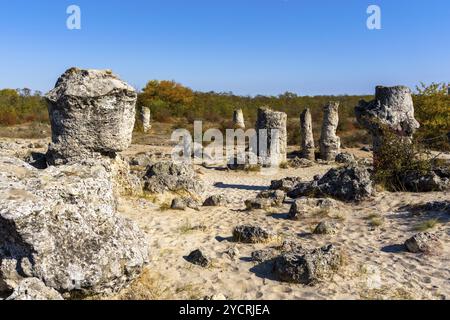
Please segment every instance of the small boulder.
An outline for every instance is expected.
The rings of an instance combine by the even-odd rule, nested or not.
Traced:
[[[335,234],[337,231],[337,224],[333,222],[329,221],[323,221],[318,224],[313,233],[319,235],[328,235]]]
[[[308,285],[313,284],[332,274],[341,267],[342,262],[340,251],[332,245],[328,245],[328,246],[308,252],[304,254],[292,253],[283,254],[275,260],[274,269],[274,273],[278,276],[281,281],[304,284]]]
[[[272,203],[273,207],[277,206],[276,207],[282,206],[285,200],[286,196],[285,192],[284,192],[280,190],[270,190],[268,191],[263,191],[261,192],[257,195],[257,199],[269,199]]]
[[[186,259],[188,261],[191,263],[202,267],[205,268],[211,265],[211,260],[199,249],[197,249],[189,254]]]
[[[277,250],[272,248],[268,248],[268,249],[259,250],[252,252],[251,257],[253,262],[262,263],[273,260],[275,258],[278,256],[278,252]]]
[[[204,201],[203,206],[208,207],[212,207],[225,206],[229,203],[228,202],[227,198],[223,195],[213,195],[209,197]]]
[[[184,200],[185,199],[180,198],[176,198],[172,200],[171,209],[175,210],[179,210],[182,211],[187,209],[187,206]]]
[[[247,225],[242,225],[236,227],[233,231],[233,239],[235,242],[248,243],[264,243],[271,240],[276,236],[272,233],[260,227],[253,226]]]
[[[410,238],[411,239],[406,240],[405,245],[408,251],[414,253],[437,254],[442,248],[442,244],[439,239],[437,235],[426,232],[417,234]]]
[[[255,199],[250,199],[245,201],[245,205],[247,210],[257,210],[261,209],[262,210],[266,210],[272,207],[273,201],[270,199],[263,199],[257,198]]]
[[[336,156],[335,160],[337,163],[346,164],[350,164],[355,162],[355,158],[352,154],[348,153],[340,153]]]
[[[279,180],[275,180],[271,181],[271,184],[270,189],[273,190],[279,190],[283,191],[288,192],[295,188],[297,184],[301,182],[301,178],[297,177],[289,177]]]

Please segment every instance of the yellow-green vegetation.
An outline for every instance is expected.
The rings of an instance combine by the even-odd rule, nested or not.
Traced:
[[[439,220],[437,219],[430,219],[416,225],[415,228],[416,231],[418,231],[422,232],[427,231],[436,227],[439,222]]]
[[[30,122],[48,122],[48,116],[47,105],[40,92],[37,91],[33,93],[30,89],[24,88],[26,89],[19,89],[15,90],[11,89],[6,89],[0,90],[0,125],[4,125],[8,126]]]
[[[450,131],[450,96],[448,93],[448,88],[450,84],[438,83],[433,83],[429,85],[422,84],[416,88],[418,94],[414,96],[415,113],[417,118],[421,125],[421,127],[417,133],[418,137],[424,144],[441,150],[443,149],[450,150],[450,146],[447,135]]]
[[[384,223],[384,219],[381,215],[374,213],[367,216],[366,220],[368,220],[370,226],[373,227],[379,227],[383,225]]]

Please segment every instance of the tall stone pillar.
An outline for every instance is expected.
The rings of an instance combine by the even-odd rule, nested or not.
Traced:
[[[312,117],[309,109],[306,109],[300,116],[301,140],[301,157],[310,160],[315,161],[315,147],[313,134],[312,123]]]
[[[334,161],[336,156],[336,155],[340,153],[340,146],[341,144],[340,139],[337,135],[336,132],[339,122],[339,102],[331,102],[324,107],[324,116],[321,135],[320,144],[320,149],[321,159],[327,161]]]

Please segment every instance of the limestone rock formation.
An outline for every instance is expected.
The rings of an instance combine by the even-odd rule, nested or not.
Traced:
[[[48,286],[61,293],[94,294],[110,293],[119,290],[140,273],[148,259],[148,250],[146,237],[133,222],[116,215],[116,202],[111,174],[102,164],[83,165],[79,164],[52,166],[45,170],[39,170],[18,159],[9,157],[0,157],[0,292],[13,289],[25,278],[38,278]]]
[[[336,157],[340,152],[340,148],[341,144],[340,138],[337,136],[336,131],[339,124],[339,102],[331,102],[324,107],[324,115],[321,135],[320,142],[320,151],[321,159],[327,161],[334,161]]]
[[[404,86],[387,87],[381,86],[376,87],[375,100],[368,102],[360,101],[359,105],[355,108],[355,112],[357,120],[362,126],[366,128],[373,138],[373,145],[375,156],[380,150],[384,142],[383,133],[383,128],[390,130],[399,136],[405,138],[405,143],[409,142],[415,132],[420,126],[414,117],[414,108],[413,101],[410,89]]]
[[[208,207],[226,206],[228,203],[228,199],[223,195],[213,195],[209,197],[204,201],[203,206]]]
[[[199,249],[197,249],[189,254],[186,258],[186,260],[193,264],[206,268],[207,267],[211,264],[211,260]]]
[[[52,300],[64,300],[60,293],[53,289],[48,287],[40,280],[36,278],[29,278],[22,280],[14,290],[14,292],[5,300],[16,300],[29,301],[33,300],[37,301]]]
[[[52,142],[47,153],[47,161],[51,164],[64,164],[72,160],[76,161],[90,157],[94,154],[113,155],[125,149],[130,145],[135,121],[135,106],[137,95],[134,89],[108,70],[84,70],[73,68],[66,71],[58,80],[54,89],[46,95],[52,129]]]
[[[300,116],[301,140],[301,157],[308,160],[315,161],[315,148],[313,132],[312,123],[312,117],[309,109],[306,109]]]
[[[235,129],[244,129],[246,128],[245,124],[244,117],[242,109],[238,109],[234,111],[233,116],[233,124]]]
[[[151,112],[150,108],[146,107],[141,107],[141,119],[144,133],[148,133],[150,130],[152,126],[151,125]]]
[[[266,107],[258,109],[257,121],[255,127],[257,131],[258,141],[258,151],[259,161],[262,166],[278,166],[287,160],[287,115],[286,113],[274,111],[269,108]]]
[[[345,164],[350,164],[355,162],[356,160],[354,156],[352,154],[348,153],[338,153],[340,154],[336,155],[335,161],[338,163]]]

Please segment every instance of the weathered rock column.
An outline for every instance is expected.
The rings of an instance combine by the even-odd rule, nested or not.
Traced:
[[[148,133],[150,130],[152,126],[151,125],[151,112],[150,108],[146,107],[141,107],[141,120],[143,125],[143,129],[144,133]]]
[[[300,116],[301,140],[301,158],[303,158],[314,161],[315,159],[315,147],[312,126],[312,117],[309,109],[306,109]]]
[[[112,156],[130,146],[135,120],[135,106],[137,98],[136,90],[121,80],[109,70],[84,70],[73,68],[66,71],[58,80],[54,89],[46,95],[52,129],[52,141],[47,156],[47,161],[51,164],[63,164],[71,161],[89,158],[96,154]]]
[[[320,143],[320,149],[321,159],[327,161],[331,161],[335,160],[336,155],[340,153],[340,146],[341,144],[340,139],[337,135],[336,132],[339,122],[339,116],[338,112],[339,108],[339,102],[331,102],[324,107],[324,116],[322,129]]]
[[[373,138],[374,156],[376,157],[384,143],[384,135],[383,131],[387,129],[390,130],[400,137],[403,137],[406,143],[410,142],[414,133],[420,126],[414,117],[414,110],[413,101],[410,89],[404,86],[387,87],[379,86],[376,89],[375,100],[368,102],[360,101],[359,105],[355,108],[355,112],[357,120],[362,126],[366,128]]]
[[[286,113],[274,111],[269,108],[264,107],[258,109],[257,121],[255,127],[257,131],[258,139],[258,156],[260,164],[264,166],[279,165],[287,160],[287,115]]]
[[[238,109],[234,111],[233,118],[233,124],[235,129],[245,129],[246,126],[245,125],[244,117],[242,109]]]

